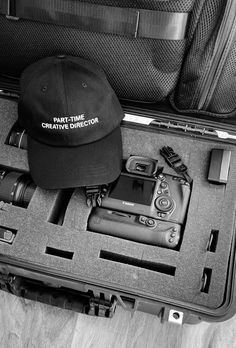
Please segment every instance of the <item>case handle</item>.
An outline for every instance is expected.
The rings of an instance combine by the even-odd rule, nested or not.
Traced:
[[[66,288],[55,288],[47,285],[41,282],[19,276],[11,275],[6,276],[2,274],[0,283],[1,285],[1,289],[9,292],[17,296],[51,305],[65,309],[94,316],[98,316],[110,318],[114,315],[116,307],[117,300],[115,296],[111,296],[111,300],[106,300],[102,298],[95,297],[91,290],[86,293]]]

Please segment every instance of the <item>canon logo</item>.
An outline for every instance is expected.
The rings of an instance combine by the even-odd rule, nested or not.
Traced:
[[[127,201],[122,201],[122,203],[123,205],[134,206],[134,203],[126,202]]]

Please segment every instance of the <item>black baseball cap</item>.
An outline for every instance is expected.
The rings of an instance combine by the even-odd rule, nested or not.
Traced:
[[[33,179],[38,186],[47,189],[55,189],[106,184],[115,180],[121,172],[122,160],[122,142],[120,126],[124,113],[117,97],[110,85],[104,72],[92,62],[76,57],[61,55],[54,57],[47,57],[32,64],[23,71],[20,81],[21,93],[18,106],[18,116],[19,124],[25,129],[28,136],[28,158],[30,171]]]

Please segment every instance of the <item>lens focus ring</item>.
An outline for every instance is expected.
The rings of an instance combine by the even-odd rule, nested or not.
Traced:
[[[14,198],[15,191],[17,187],[18,181],[20,176],[22,176],[22,173],[14,172],[10,172],[6,174],[4,178],[1,182],[0,191],[0,200],[5,201],[3,202],[9,203],[13,202]]]
[[[18,206],[27,207],[28,204],[35,190],[36,186],[29,177],[25,174],[18,172],[11,171],[7,173],[1,181],[0,184],[0,201],[3,201],[7,203],[11,203]]]

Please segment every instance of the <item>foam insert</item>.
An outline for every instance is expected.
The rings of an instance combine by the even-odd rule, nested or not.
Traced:
[[[236,176],[236,148],[232,145],[170,134],[162,134],[155,130],[151,131],[122,127],[124,159],[133,154],[159,159],[159,164],[165,167],[164,173],[175,175],[159,155],[159,149],[163,146],[171,146],[183,159],[193,180],[192,193],[180,249],[174,250],[134,242],[110,236],[87,231],[87,223],[91,208],[87,207],[83,189],[75,189],[66,208],[63,225],[52,224],[51,217],[55,209],[62,203],[60,191],[41,190],[37,188],[27,209],[7,204],[0,211],[0,225],[17,230],[17,235],[12,245],[0,243],[0,255],[20,261],[23,266],[26,262],[34,269],[49,269],[52,275],[61,274],[65,277],[93,283],[113,289],[155,299],[177,300],[216,309],[223,303],[227,278],[228,265],[235,228],[236,186],[233,181]],[[10,130],[17,118],[17,103],[0,99],[0,117],[1,121],[0,138],[0,165],[28,172],[27,151],[10,146],[5,143]],[[219,186],[206,182],[210,153],[213,148],[232,150],[231,166],[227,185]],[[218,231],[218,240],[215,252],[206,249],[212,231]],[[205,269],[210,275],[210,281],[205,292],[201,291],[203,273]]]

